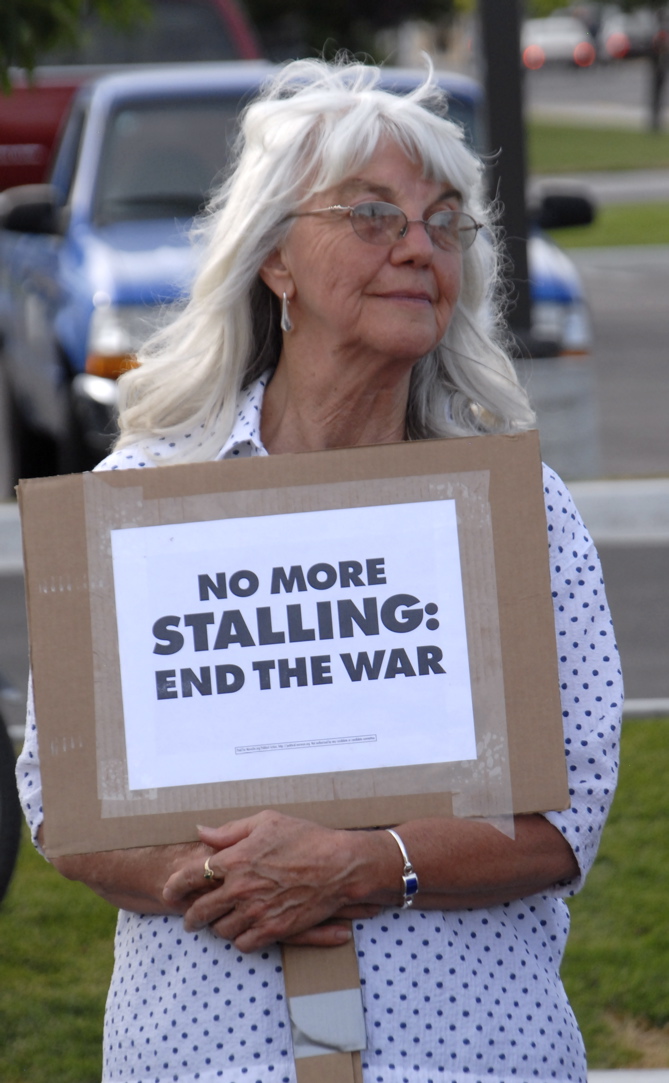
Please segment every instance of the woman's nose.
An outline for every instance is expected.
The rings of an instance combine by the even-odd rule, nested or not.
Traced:
[[[399,262],[405,262],[409,261],[424,264],[430,263],[434,256],[434,245],[428,234],[425,221],[421,219],[408,221],[405,228],[391,251],[391,259],[395,259]]]

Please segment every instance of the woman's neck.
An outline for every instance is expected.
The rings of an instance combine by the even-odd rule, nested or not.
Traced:
[[[356,365],[331,363],[316,358],[305,364],[292,364],[283,353],[275,373],[265,393],[262,411],[261,431],[264,445],[271,454],[398,442],[406,437],[406,414],[411,368],[401,361],[385,365],[361,360]]]

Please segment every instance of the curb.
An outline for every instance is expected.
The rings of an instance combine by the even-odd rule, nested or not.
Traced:
[[[669,1069],[620,1069],[616,1070],[593,1070],[588,1072],[588,1083],[669,1083]]]
[[[640,698],[625,700],[623,706],[623,719],[633,719],[644,720],[652,718],[669,717],[669,698]]]
[[[596,544],[636,545],[641,544],[669,544],[669,478],[577,481],[569,483],[570,492]]]

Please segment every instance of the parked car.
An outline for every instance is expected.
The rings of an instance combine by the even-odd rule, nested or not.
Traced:
[[[54,143],[73,96],[80,86],[103,73],[130,65],[203,61],[219,61],[260,58],[258,39],[236,0],[145,0],[149,16],[127,32],[110,29],[95,12],[83,15],[77,44],[64,45],[40,57],[39,65],[31,76],[17,70],[12,72],[12,92],[9,96],[0,94],[0,190],[13,186],[44,181]]]
[[[15,478],[88,468],[105,454],[115,431],[116,377],[132,363],[134,354],[155,323],[183,300],[194,272],[196,252],[188,243],[188,226],[225,165],[241,105],[257,92],[270,68],[261,62],[190,66],[106,76],[77,94],[47,185],[17,187],[0,196],[0,382],[1,435],[6,434],[0,461],[9,464],[0,480],[0,493],[9,494]],[[574,267],[539,228],[542,210],[538,205],[529,248],[535,329],[552,354],[589,350],[590,325],[582,288]],[[472,145],[481,143],[482,90],[475,81],[443,73],[439,79],[449,95],[451,116],[463,126]],[[384,86],[401,93],[415,86],[420,74],[386,69]],[[555,204],[552,224],[571,224],[573,216],[569,203]]]
[[[653,47],[653,41],[658,29],[657,13],[649,9],[643,8],[628,12],[612,7],[604,11],[598,34],[598,56],[601,61],[610,61],[650,55]]]
[[[581,20],[571,16],[556,15],[543,18],[525,20],[521,29],[521,55],[524,66],[530,70],[537,70],[547,64],[556,63],[566,64],[578,67],[590,67],[596,59],[596,48],[592,37]]]

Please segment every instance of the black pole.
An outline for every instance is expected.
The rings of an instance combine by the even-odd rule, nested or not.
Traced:
[[[650,98],[650,131],[659,132],[662,128],[662,107],[669,60],[669,23],[666,12],[660,10],[657,14],[657,24],[649,57],[651,65]]]
[[[522,76],[520,52],[520,29],[523,0],[479,0],[479,7],[488,109],[488,134],[489,150],[494,156],[490,174],[490,194],[504,205],[502,223],[505,232],[507,252],[513,265],[513,306],[509,313],[509,326],[519,341],[519,348],[524,354],[523,343],[530,347],[531,308],[527,252],[527,223],[525,197],[526,173]]]

